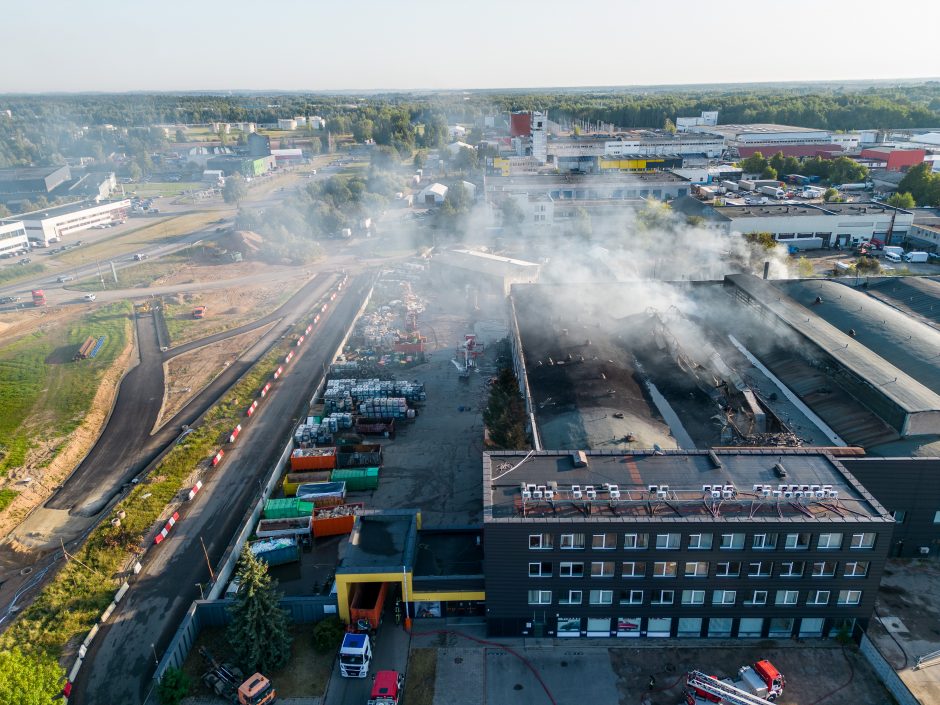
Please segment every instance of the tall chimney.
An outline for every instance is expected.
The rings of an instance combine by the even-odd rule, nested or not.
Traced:
[[[765,261],[764,265],[763,274],[763,280],[767,280],[769,276],[769,271],[770,263],[769,261]]]

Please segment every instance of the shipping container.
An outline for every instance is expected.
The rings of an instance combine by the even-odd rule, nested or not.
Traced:
[[[330,480],[335,481],[341,481],[345,482],[348,491],[362,491],[373,490],[378,487],[379,477],[379,467],[366,467],[364,468],[343,468],[332,471]]]
[[[358,468],[377,467],[382,465],[383,459],[381,446],[376,444],[358,445],[340,447],[337,456],[337,468]]]
[[[337,498],[341,499],[345,498],[346,492],[346,487],[344,482],[329,482],[305,483],[300,485],[297,489],[297,496],[302,499],[315,498]]]
[[[354,526],[356,516],[361,513],[364,505],[360,503],[352,503],[329,508],[315,509],[312,524],[313,535],[318,538],[329,536],[347,534],[351,532]]]
[[[284,537],[280,538],[269,538],[251,542],[249,548],[256,558],[265,562],[270,566],[280,565],[300,560],[300,547],[298,541],[292,537]]]
[[[264,519],[277,519],[310,516],[315,505],[311,502],[307,502],[289,498],[290,499],[269,499],[265,504],[262,515]]]
[[[355,423],[355,429],[357,433],[368,435],[381,435],[387,438],[395,438],[395,419],[387,417],[359,417]]]
[[[388,583],[359,583],[355,585],[354,592],[350,604],[350,624],[358,624],[360,620],[368,620],[372,629],[377,629],[380,624],[382,612],[388,589]]]
[[[269,537],[297,536],[310,535],[312,527],[312,516],[272,519],[261,519],[258,524],[255,533],[258,537]]]
[[[313,471],[286,474],[283,479],[282,486],[285,496],[290,497],[296,496],[296,492],[299,485],[307,483],[322,482],[329,481],[332,471],[330,470],[319,470]]]
[[[294,450],[291,455],[290,464],[292,472],[311,470],[333,470],[336,466],[336,448],[299,448]]]

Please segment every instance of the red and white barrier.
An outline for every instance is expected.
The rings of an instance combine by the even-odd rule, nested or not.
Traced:
[[[314,323],[318,323],[320,319],[320,315],[318,314],[317,314],[314,319]]]
[[[188,495],[188,500],[192,500],[202,487],[203,485],[202,481],[198,481],[189,492]]]
[[[336,297],[336,292],[333,292],[330,297],[330,301],[334,301]]]
[[[279,378],[283,371],[283,367],[279,366],[275,372],[274,371],[273,377],[275,380]],[[270,382],[267,386],[266,384],[266,389],[270,387]]]
[[[305,330],[305,335],[309,335],[313,328],[313,324],[309,324]]]
[[[166,525],[156,537],[155,535],[154,544],[160,544],[166,537],[179,518],[179,513],[175,512],[170,518]]]
[[[305,339],[305,335],[301,335],[297,341],[296,344],[296,346],[300,346],[304,341]]]
[[[262,398],[266,396],[271,387],[271,383],[267,383],[262,389],[260,395]]]
[[[248,408],[246,412],[246,416],[250,417],[254,412],[258,406],[259,402],[258,400],[254,400],[250,406]]]
[[[289,363],[292,359],[294,355],[294,351],[290,351],[288,355],[285,357],[284,362],[285,364]]]
[[[325,312],[327,310],[328,306],[328,304],[326,303],[324,303],[321,309],[321,312]]]
[[[230,435],[229,439],[229,443],[233,443],[238,436],[242,428],[240,423],[235,428]]]
[[[216,455],[213,458],[211,463],[212,467],[216,467],[221,461],[224,455],[224,451],[220,449]]]

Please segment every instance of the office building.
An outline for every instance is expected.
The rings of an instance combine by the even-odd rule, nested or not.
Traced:
[[[128,199],[98,205],[92,202],[81,202],[20,214],[12,218],[4,219],[3,223],[22,221],[31,245],[37,247],[46,247],[52,243],[61,241],[68,236],[99,225],[125,221],[131,204]]]
[[[29,242],[26,230],[23,222],[10,222],[0,223],[0,257],[6,257],[29,250]]]

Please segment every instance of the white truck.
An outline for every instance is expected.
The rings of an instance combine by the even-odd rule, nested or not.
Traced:
[[[904,261],[911,263],[927,263],[929,256],[927,252],[917,251],[909,252],[903,256]]]
[[[368,635],[363,633],[346,633],[339,651],[340,672],[343,677],[354,678],[367,678],[372,659],[371,641]]]
[[[787,192],[783,189],[778,187],[772,186],[761,186],[758,188],[758,192],[765,195],[776,198],[783,198]]]
[[[903,248],[899,246],[884,246],[881,251],[884,256],[892,255],[898,258],[896,261],[900,261],[900,259],[905,255]]]

